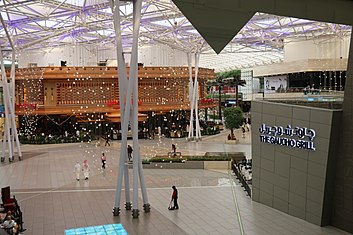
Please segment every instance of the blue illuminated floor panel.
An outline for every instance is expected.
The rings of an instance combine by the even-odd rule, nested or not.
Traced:
[[[65,230],[65,235],[126,235],[128,234],[124,228],[121,224],[106,224],[108,225],[92,226],[88,227],[71,229]]]

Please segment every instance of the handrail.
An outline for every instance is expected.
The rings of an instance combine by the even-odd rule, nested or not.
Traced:
[[[238,166],[236,162],[234,161],[232,161],[232,169],[235,174],[237,178],[240,182],[242,185],[243,188],[244,186],[244,192],[245,190],[250,198],[252,196],[251,191],[251,189],[249,185],[246,180],[245,180],[243,175],[239,169],[238,170]]]

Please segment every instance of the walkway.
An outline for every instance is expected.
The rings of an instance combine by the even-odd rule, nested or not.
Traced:
[[[155,234],[241,234],[235,208],[235,198],[237,198],[245,234],[346,234],[332,227],[321,228],[268,207],[251,201],[237,183],[233,184],[234,177],[227,172],[220,172],[205,170],[188,170],[144,169],[145,179],[148,190],[149,201],[151,205],[151,213],[145,214],[142,210],[142,205],[140,201],[140,215],[138,219],[132,219],[131,212],[123,209],[119,217],[113,217],[112,212],[117,174],[117,168],[120,146],[120,141],[113,141],[110,147],[99,146],[95,143],[48,145],[23,145],[24,160],[20,162],[8,163],[0,165],[0,187],[10,185],[24,213],[24,227],[28,229],[24,234],[40,235],[63,234],[65,229],[97,225],[121,223],[129,234]],[[166,139],[140,140],[142,157],[148,158],[157,153],[165,153],[171,150],[171,144],[176,143],[179,152],[192,154],[208,152],[233,152],[244,151],[247,156],[251,156],[249,131],[243,139],[240,133],[236,134],[240,140],[239,144],[225,144],[228,131],[216,136],[206,137],[200,142],[188,142],[183,139]],[[73,172],[75,161],[82,162],[85,158],[90,162],[91,174],[88,181],[82,180],[76,181]],[[171,185],[176,185],[179,190],[179,210],[169,211],[168,207],[172,190]],[[103,151],[107,156],[107,166],[106,170],[101,170],[100,157]]]

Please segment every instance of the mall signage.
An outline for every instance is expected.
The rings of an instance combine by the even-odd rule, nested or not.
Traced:
[[[273,144],[295,148],[311,150],[315,150],[314,143],[313,141],[316,135],[315,130],[304,127],[294,127],[294,128],[289,125],[285,128],[281,126],[269,126],[263,123],[259,129],[260,135],[260,142],[271,144]]]

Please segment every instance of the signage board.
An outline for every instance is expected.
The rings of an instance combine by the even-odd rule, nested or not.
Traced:
[[[277,126],[271,126],[264,124],[262,124],[259,129],[260,135],[260,142],[264,143],[273,144],[295,148],[311,150],[316,150],[313,142],[316,135],[315,130],[304,127],[292,127],[291,125],[287,125],[287,127]]]

